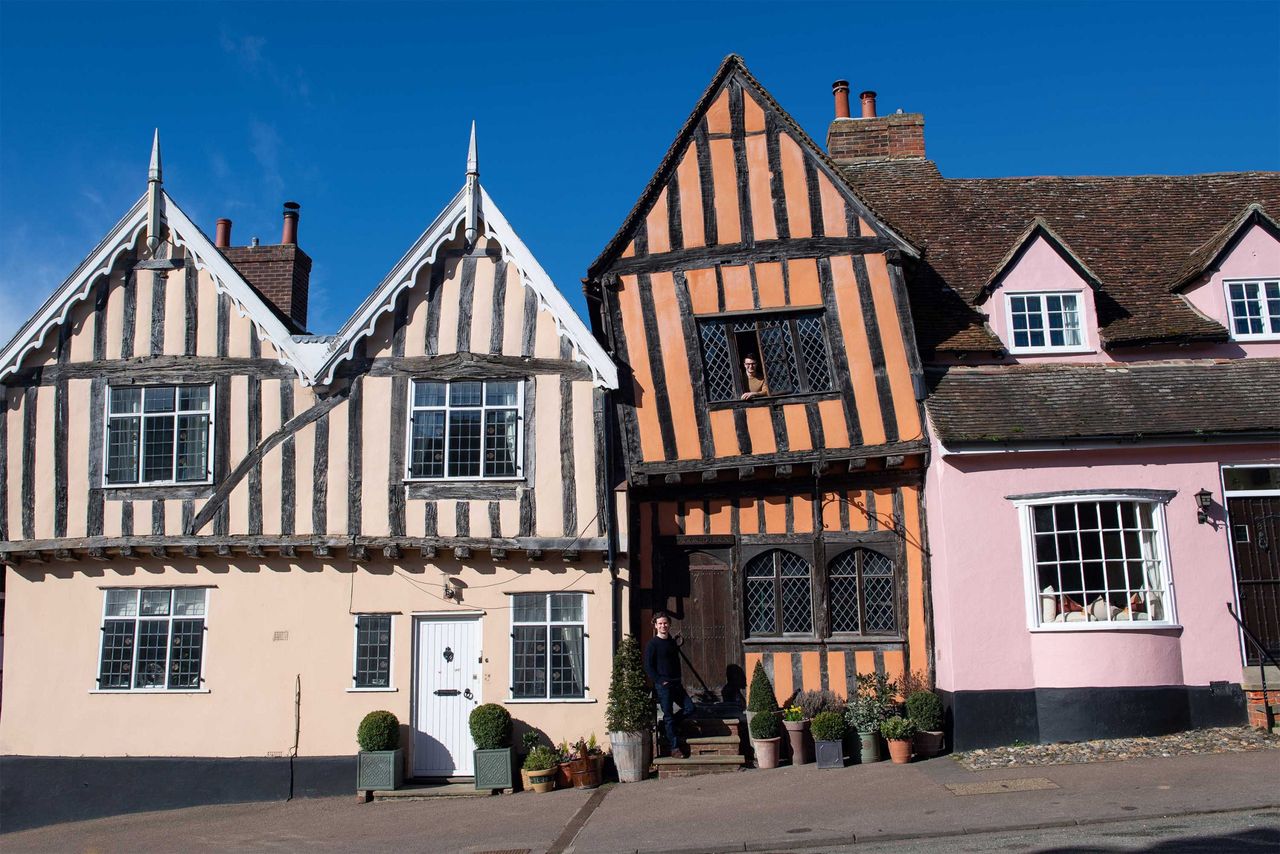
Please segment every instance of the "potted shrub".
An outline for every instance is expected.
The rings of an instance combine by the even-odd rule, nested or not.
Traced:
[[[942,731],[943,713],[943,706],[940,698],[930,690],[919,690],[907,697],[905,704],[908,718],[916,725],[918,731],[915,738],[915,752],[923,757],[938,756],[942,751],[944,735]]]
[[[768,676],[762,661],[757,661],[754,668],[748,695],[748,702],[745,714],[749,730],[752,717],[756,714],[763,711],[777,711],[778,704],[771,681]]]
[[[629,635],[623,638],[614,657],[606,716],[612,753],[620,782],[638,782],[647,776],[652,745],[651,734],[655,720],[655,709],[645,677],[640,648],[635,638]]]
[[[526,790],[530,789],[531,783],[524,762],[532,752],[535,749],[539,746],[540,737],[537,731],[529,729],[525,731],[521,737],[522,744],[524,748],[521,770],[522,788]]]
[[[602,783],[602,777],[604,757],[602,749],[598,746],[594,732],[587,740],[579,739],[574,749],[574,755],[569,764],[572,777],[572,783],[575,788],[594,789]]]
[[[555,788],[557,772],[557,753],[552,747],[545,745],[538,745],[530,750],[523,763],[522,772],[528,786],[533,792],[545,793]]]
[[[815,745],[816,762],[819,768],[844,768],[844,738],[846,727],[844,716],[839,711],[827,710],[819,713],[812,719],[811,730]]]
[[[808,748],[807,739],[810,722],[806,716],[802,707],[798,705],[790,705],[783,714],[783,724],[788,736],[791,755],[793,765],[805,764],[812,761]]]
[[[365,791],[374,790],[393,790],[399,788],[403,781],[403,751],[399,747],[399,721],[391,711],[379,710],[368,713],[358,725],[357,740],[360,747],[358,758],[357,789]]]
[[[859,736],[859,763],[866,764],[882,761],[879,745],[879,728],[882,721],[882,709],[871,696],[857,696],[848,705],[846,711],[846,721]]]
[[[749,727],[752,745],[756,758],[757,768],[778,768],[780,741],[780,716],[777,711],[765,710],[755,712]]]
[[[503,706],[492,703],[478,705],[470,714],[469,725],[475,749],[473,753],[475,773],[475,787],[479,790],[513,788],[513,754],[510,746],[512,723],[511,715]]]
[[[916,726],[910,719],[895,715],[884,721],[881,725],[881,733],[888,743],[890,756],[894,764],[907,764],[911,761],[912,741],[916,731]]]

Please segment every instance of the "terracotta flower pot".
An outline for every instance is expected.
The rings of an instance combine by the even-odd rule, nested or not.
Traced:
[[[911,761],[912,751],[912,739],[889,739],[888,746],[891,760],[895,764],[907,764]]]
[[[763,769],[777,768],[779,763],[779,755],[781,740],[781,736],[768,739],[751,739],[753,749],[755,753],[757,767]]]
[[[566,761],[558,763],[557,767],[556,782],[557,787],[562,788],[572,788],[573,782],[570,762]]]
[[[809,731],[810,721],[806,719],[801,721],[783,721],[789,739],[792,764],[797,765],[812,762],[812,751],[809,746]]]

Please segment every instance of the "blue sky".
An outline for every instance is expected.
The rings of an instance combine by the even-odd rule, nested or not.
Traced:
[[[310,328],[319,333],[334,332],[462,184],[469,122],[478,123],[482,182],[576,308],[582,312],[580,278],[625,216],[723,56],[734,51],[819,143],[832,116],[831,80],[847,77],[853,91],[876,89],[881,111],[924,112],[928,155],[950,176],[1179,173],[1280,168],[1280,4],[1276,3],[598,3],[28,3],[0,2],[0,342],[8,339],[144,190],[152,128],[161,127],[167,189],[209,234],[219,216],[233,218],[235,243],[279,241],[281,202],[301,202],[300,244],[314,257]]]

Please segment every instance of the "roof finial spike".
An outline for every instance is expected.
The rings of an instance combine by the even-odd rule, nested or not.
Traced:
[[[476,134],[476,125],[473,119],[471,126],[470,140],[467,161],[467,175],[479,176]]]
[[[473,119],[468,153],[466,185],[467,206],[465,236],[467,243],[473,247],[478,236],[478,225],[480,201],[478,159],[475,122]]]
[[[154,134],[150,165],[148,176],[148,181],[162,182],[162,173],[159,134],[158,128],[156,128]]]
[[[161,244],[160,234],[161,212],[161,194],[162,172],[158,128],[156,128],[153,139],[153,144],[148,175],[148,194],[147,246],[153,257]]]

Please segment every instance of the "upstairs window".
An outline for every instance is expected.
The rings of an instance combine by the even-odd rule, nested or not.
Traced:
[[[213,433],[211,414],[213,389],[207,386],[138,386],[109,388],[106,439],[106,484],[113,485],[200,483],[211,481],[211,453]]]
[[[1249,281],[1227,281],[1226,291],[1232,339],[1268,338],[1280,336],[1280,280],[1253,280]]]
[[[498,381],[415,381],[412,386],[408,462],[409,479],[487,479],[518,478],[522,476],[521,426],[522,384],[515,380]]]
[[[204,638],[207,590],[203,588],[160,588],[156,589],[112,589],[105,591],[98,683],[99,690],[194,690],[200,688]]]
[[[832,389],[832,375],[821,311],[777,315],[708,319],[699,322],[707,395],[710,402],[731,401],[756,397],[825,392]]]
[[[1081,320],[1080,295],[1076,293],[1025,293],[1008,295],[1009,327],[1013,351],[1080,349],[1084,343]]]

